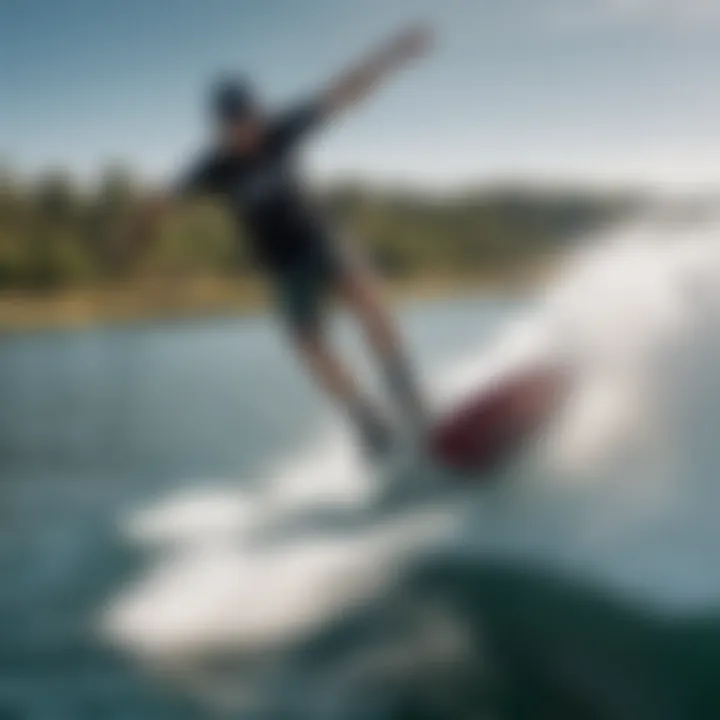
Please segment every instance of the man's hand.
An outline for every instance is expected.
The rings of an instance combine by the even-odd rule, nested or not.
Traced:
[[[390,44],[400,61],[409,60],[425,55],[431,49],[433,41],[433,33],[431,27],[425,24],[419,23],[404,30],[399,33]]]
[[[431,48],[433,35],[429,26],[418,24],[406,29],[397,34],[362,63],[342,76],[330,86],[325,95],[325,100],[328,111],[333,112],[344,109],[362,99],[388,75],[410,60],[425,54]]]

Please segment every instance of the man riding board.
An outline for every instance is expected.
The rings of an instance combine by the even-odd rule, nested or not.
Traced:
[[[387,76],[427,50],[430,38],[425,28],[414,28],[401,32],[310,100],[278,116],[269,116],[245,81],[230,79],[218,84],[212,96],[212,112],[217,134],[212,146],[186,172],[166,196],[152,202],[143,215],[143,231],[171,200],[205,194],[221,199],[247,230],[254,257],[276,290],[279,310],[297,352],[322,387],[340,404],[356,427],[362,445],[370,454],[381,455],[391,447],[393,433],[384,415],[370,402],[329,341],[323,320],[323,310],[331,296],[339,297],[357,318],[381,367],[391,394],[408,425],[420,431],[424,425],[423,404],[397,330],[380,292],[378,281],[355,247],[337,237],[305,198],[294,168],[294,154],[301,141],[311,132],[368,96]]]

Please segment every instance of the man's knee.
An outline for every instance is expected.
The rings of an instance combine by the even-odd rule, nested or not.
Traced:
[[[291,342],[297,349],[305,354],[316,354],[327,346],[324,334],[320,326],[316,324],[289,324],[288,333]]]
[[[343,291],[344,298],[352,309],[366,316],[372,316],[385,315],[385,302],[379,281],[372,274],[365,272],[357,272],[349,275],[345,280]]]
[[[281,319],[287,333],[292,341],[299,346],[312,348],[320,342],[325,333],[324,311],[319,300],[314,299],[311,301],[306,298],[290,298],[282,308]]]

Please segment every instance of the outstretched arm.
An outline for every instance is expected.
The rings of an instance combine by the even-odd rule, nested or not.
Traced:
[[[418,25],[400,32],[379,48],[361,63],[332,82],[323,95],[323,101],[326,112],[333,113],[345,110],[365,98],[388,76],[414,58],[423,55],[429,48],[433,37],[429,27]]]
[[[146,250],[157,233],[158,228],[164,219],[178,202],[186,198],[205,194],[212,191],[215,178],[212,161],[201,158],[182,174],[180,178],[169,187],[162,190],[153,192],[141,205],[132,220],[125,234],[124,251],[131,257],[135,258]]]

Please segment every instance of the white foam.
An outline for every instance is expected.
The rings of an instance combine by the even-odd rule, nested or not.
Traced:
[[[115,600],[106,617],[112,635],[124,644],[151,654],[196,653],[214,647],[255,648],[289,641],[382,589],[412,555],[454,529],[466,550],[472,543],[488,553],[517,552],[543,561],[562,561],[653,600],[701,604],[720,597],[720,569],[706,570],[686,561],[693,552],[707,552],[707,533],[720,540],[714,527],[700,524],[696,515],[678,516],[678,495],[687,494],[694,509],[708,502],[708,486],[699,479],[690,482],[692,454],[680,426],[677,396],[684,398],[684,413],[695,413],[694,396],[682,389],[691,378],[698,402],[716,391],[706,368],[717,367],[720,327],[720,251],[715,238],[720,224],[711,221],[702,226],[672,227],[646,222],[589,243],[568,259],[557,282],[535,308],[503,329],[494,341],[442,371],[433,390],[437,405],[452,402],[468,388],[542,359],[570,364],[576,381],[573,394],[542,449],[517,484],[496,504],[491,493],[472,504],[448,505],[434,512],[406,506],[397,517],[323,534],[310,528],[284,542],[265,548],[249,541],[258,529],[321,507],[359,511],[371,505],[378,482],[360,461],[347,437],[335,429],[321,434],[316,445],[265,472],[255,493],[226,487],[185,492],[131,518],[127,529],[133,538],[173,547],[167,559]],[[683,537],[676,552],[669,552],[664,528],[675,521]],[[691,359],[705,357],[704,370]]]
[[[349,532],[329,538],[311,532],[281,544],[248,548],[228,540],[190,546],[172,556],[114,601],[108,609],[106,619],[111,636],[121,644],[147,657],[164,658],[201,655],[206,652],[228,649],[257,652],[297,639],[342,611],[372,596],[392,579],[398,567],[411,551],[441,532],[446,516],[436,510],[423,513],[401,522],[387,522],[368,530]]]

